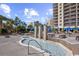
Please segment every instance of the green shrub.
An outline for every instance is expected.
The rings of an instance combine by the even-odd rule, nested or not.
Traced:
[[[4,34],[8,33],[7,29],[3,28],[1,29],[0,30],[0,34]]]
[[[16,32],[19,33],[25,33],[26,32],[26,28],[23,26],[17,26],[16,28]]]

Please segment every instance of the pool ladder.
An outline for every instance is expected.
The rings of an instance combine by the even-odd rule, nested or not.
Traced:
[[[43,53],[47,52],[48,54],[49,52],[49,56],[52,56],[51,52],[46,49],[43,49],[41,45],[35,40],[29,40],[28,43],[28,55],[30,55],[30,50],[29,49],[30,47],[29,46],[32,41],[36,42],[39,46],[41,50],[43,50],[45,51],[41,53],[44,55]]]

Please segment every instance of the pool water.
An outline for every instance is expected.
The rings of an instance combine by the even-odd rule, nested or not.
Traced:
[[[47,41],[46,40],[38,39],[27,37],[23,38],[21,39],[23,39],[22,43],[24,44],[28,44],[29,40],[35,40],[41,45],[43,49],[47,50],[52,53],[51,54],[51,55],[56,56],[65,56],[69,53],[66,49],[61,46],[57,44],[53,44],[55,43],[51,44]],[[40,48],[40,47],[35,41],[31,41],[30,45],[34,46],[35,47]]]

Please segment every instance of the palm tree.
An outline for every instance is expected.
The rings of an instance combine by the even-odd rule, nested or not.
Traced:
[[[7,21],[6,24],[5,24],[8,31],[10,34],[13,30],[13,27],[14,21],[11,19]]]
[[[27,25],[25,22],[21,21],[22,20],[18,17],[16,17],[14,21],[15,28],[19,27],[17,26],[22,26],[26,27]],[[17,33],[17,30],[16,31]]]
[[[3,28],[4,25],[3,24],[4,19],[5,21],[10,20],[10,19],[4,16],[0,15],[0,28]]]

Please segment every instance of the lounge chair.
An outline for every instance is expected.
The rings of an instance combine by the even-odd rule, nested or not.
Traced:
[[[6,35],[5,38],[10,38],[10,36],[8,35]]]
[[[59,34],[59,38],[66,38],[68,37],[64,34],[60,35]]]

